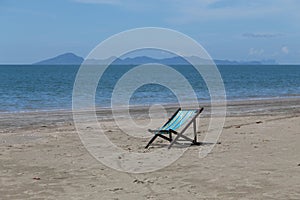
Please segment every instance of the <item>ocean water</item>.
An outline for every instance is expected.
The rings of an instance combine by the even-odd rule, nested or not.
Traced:
[[[72,93],[74,83],[79,66],[58,66],[2,65],[0,68],[0,75],[1,79],[0,86],[0,112],[20,112],[46,110],[72,109]],[[276,65],[272,66],[217,66],[224,82],[227,99],[232,100],[263,99],[266,98],[281,98],[300,97],[300,66]],[[130,100],[130,104],[135,105],[148,105],[156,103],[168,104],[178,102],[176,97],[168,88],[155,84],[147,84],[137,89],[133,94]],[[112,92],[117,81],[134,66],[110,66],[100,81],[97,89],[95,102],[98,107],[110,107]],[[183,75],[189,81],[196,93],[199,101],[209,101],[210,97],[206,85],[201,76],[190,66],[173,66],[173,68]],[[142,74],[141,78],[148,75]]]

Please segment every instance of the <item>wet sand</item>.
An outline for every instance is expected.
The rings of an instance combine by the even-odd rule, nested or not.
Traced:
[[[228,114],[222,134],[213,150],[204,159],[199,159],[197,155],[200,147],[192,146],[174,163],[162,169],[149,173],[133,174],[116,171],[102,164],[89,154],[83,145],[76,131],[71,111],[62,111],[19,113],[0,113],[0,162],[0,199],[146,199],[289,199],[300,199],[300,99],[287,99],[231,102],[228,106]],[[97,111],[99,122],[105,127],[106,135],[121,148],[129,152],[150,152],[160,148],[165,148],[167,142],[159,140],[148,150],[143,149],[149,138],[131,138],[120,130],[113,121],[110,110],[105,109]],[[205,135],[205,131],[208,125],[209,105],[204,105],[205,111],[199,120],[198,135],[200,139]],[[143,107],[133,109],[132,113],[138,123],[144,123],[148,117],[147,113]],[[177,108],[169,107],[168,112],[172,113]]]

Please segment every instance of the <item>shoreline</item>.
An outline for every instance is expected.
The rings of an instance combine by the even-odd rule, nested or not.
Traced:
[[[291,103],[300,102],[300,96],[296,95],[298,96],[282,97],[278,97],[272,98],[274,97],[258,98],[240,99],[226,100],[226,105],[229,106],[250,105],[254,105],[258,103],[265,104],[271,104],[276,103],[274,104],[283,103]],[[38,110],[34,110],[12,111],[0,111],[0,115],[11,114],[27,114],[46,113],[50,113],[73,112],[72,108],[65,109],[63,108],[56,108],[54,109]],[[148,108],[152,106],[144,105],[129,105],[130,109],[150,109]],[[158,104],[168,109],[169,108],[178,108],[178,104],[170,103],[160,103],[162,104]],[[199,101],[199,106],[201,107],[206,106],[204,107],[210,106],[210,101],[206,100],[203,101]],[[113,108],[109,107],[96,107],[96,112],[103,111],[109,111]],[[119,110],[125,109],[128,107],[126,106],[122,106],[115,108]],[[87,110],[82,110],[85,111],[90,111],[93,109],[85,109]],[[214,104],[218,105],[218,101]]]
[[[248,101],[243,101],[227,102],[227,107],[226,118],[233,117],[270,116],[300,116],[300,97],[295,99],[256,100]],[[43,126],[50,127],[63,124],[74,124],[73,117],[73,110],[53,110],[51,111],[39,111],[33,112],[11,113],[0,113],[0,133],[12,132],[16,129],[21,129],[25,128],[28,129],[37,128]],[[117,110],[117,115],[112,116],[112,110],[108,108],[97,108],[96,113],[99,122],[107,122],[114,121],[114,117],[118,117],[124,119],[124,115],[127,109],[121,109]],[[130,114],[133,119],[142,119],[149,118],[149,107],[141,106],[136,106],[129,109]],[[200,118],[210,118],[211,114],[211,109],[210,104],[202,104],[200,105],[205,108]],[[178,107],[177,105],[168,105],[164,107],[170,116]],[[77,111],[83,115],[87,112],[92,112],[87,110],[85,111]],[[155,110],[156,114],[160,114],[160,110]],[[214,117],[218,117],[218,113],[215,113]],[[218,105],[222,107],[224,105]],[[218,110],[217,106],[216,110]]]

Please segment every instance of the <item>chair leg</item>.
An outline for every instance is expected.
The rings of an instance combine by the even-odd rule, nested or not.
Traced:
[[[197,142],[196,135],[194,139],[192,139],[184,135],[182,134],[184,133],[179,133],[173,130],[170,131],[177,135],[174,140],[172,140],[170,145],[168,147],[169,150],[174,144],[175,143],[177,143],[177,140],[181,137],[188,141],[192,142],[193,145],[201,145],[201,143],[199,142]]]
[[[172,142],[172,137],[170,132],[169,134],[170,138],[167,137],[161,134],[155,134],[155,135],[149,142],[145,148],[148,148],[149,147],[151,143],[153,143],[154,140],[158,137],[160,137],[170,142]]]
[[[145,148],[147,149],[152,142],[158,137],[158,134],[155,134],[146,146]]]
[[[158,134],[156,135],[170,142],[172,141],[172,139],[160,134]]]
[[[193,121],[193,127],[194,135],[194,139],[193,143],[197,143],[197,138],[196,125],[196,117]]]

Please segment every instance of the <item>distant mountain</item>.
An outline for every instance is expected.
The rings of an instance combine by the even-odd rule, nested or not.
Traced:
[[[115,57],[111,57],[104,60],[91,59],[85,60],[85,64],[97,65],[96,64],[100,65],[106,63],[111,63],[117,65],[137,65],[151,63],[158,63],[168,65],[183,65],[190,64],[184,58],[177,56],[169,58],[164,58],[160,59],[143,56],[139,56],[141,57],[127,58],[122,59]],[[83,58],[76,55],[72,53],[66,53],[56,57],[35,63],[37,65],[80,65],[84,60]],[[220,60],[214,60],[215,64],[220,65],[258,65],[277,64],[275,60],[250,61],[240,61]],[[187,59],[192,59],[192,60],[201,64],[210,63],[209,60],[202,59],[195,56],[192,56]]]
[[[189,64],[186,59],[183,58],[178,56],[175,57],[158,59],[145,56],[139,56],[141,57],[128,58],[122,59],[114,57],[109,58],[105,60],[90,59],[85,61],[86,64],[98,64],[100,65],[106,63],[111,63],[117,65],[138,65],[150,63],[158,63],[168,65],[185,65]],[[215,64],[218,65],[270,65],[274,65],[279,64],[274,60],[251,61],[241,61],[219,60],[214,60]],[[208,60],[203,59],[193,56],[188,58],[190,59],[188,60],[192,60],[201,64],[207,64],[212,63]]]
[[[215,64],[218,65],[277,65],[278,63],[274,60],[269,60],[253,61],[238,61],[222,60],[214,60]]]
[[[83,61],[84,60],[83,58],[76,55],[72,53],[66,53],[49,59],[47,59],[33,64],[38,65],[80,65]]]

